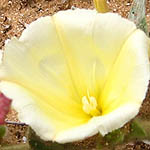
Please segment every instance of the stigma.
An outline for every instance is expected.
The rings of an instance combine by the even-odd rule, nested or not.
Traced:
[[[91,116],[97,116],[101,115],[101,113],[99,109],[98,111],[97,105],[97,101],[95,97],[91,96],[87,95],[89,96],[83,96],[82,99],[82,108],[85,113]]]

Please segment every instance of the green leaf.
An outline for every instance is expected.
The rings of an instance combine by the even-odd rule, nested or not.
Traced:
[[[6,127],[4,126],[0,126],[0,138],[1,138],[5,135],[6,131]]]
[[[115,146],[119,144],[119,145],[123,143],[124,141],[125,134],[120,130],[122,129],[119,129],[115,130],[108,134],[103,137],[100,135],[99,136],[97,142],[97,147],[95,147],[99,150],[110,150],[114,149]]]
[[[114,145],[122,143],[124,140],[124,136],[123,132],[119,129],[118,129],[116,130],[115,130],[108,134],[104,137],[106,141],[110,143],[112,145]]]
[[[32,140],[34,139],[30,140],[30,144],[33,150],[65,150],[63,146],[57,143],[46,144],[46,141],[45,143],[39,140]]]
[[[147,135],[144,129],[145,128],[141,126],[139,121],[133,121],[131,124],[131,133],[129,134],[129,138],[135,138],[142,139],[146,137]]]
[[[28,141],[32,149],[33,150],[65,150],[64,147],[64,145],[54,142],[49,141],[49,142],[44,141],[38,137],[34,131],[30,128],[28,130],[28,136],[27,134],[28,140]]]

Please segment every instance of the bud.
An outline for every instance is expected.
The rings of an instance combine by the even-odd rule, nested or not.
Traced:
[[[0,93],[0,125],[5,123],[4,122],[6,116],[9,111],[11,103],[11,100],[4,95],[5,94]]]
[[[93,0],[94,2],[95,7],[98,12],[103,13],[109,12],[109,10],[107,6],[107,0]]]

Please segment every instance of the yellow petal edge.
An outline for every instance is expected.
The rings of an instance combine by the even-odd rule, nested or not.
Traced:
[[[93,10],[78,9],[74,10],[61,11],[52,16],[42,17],[30,24],[23,32],[19,39],[14,38],[6,44],[0,69],[0,91],[13,100],[12,106],[17,110],[19,119],[32,127],[42,139],[56,141],[60,143],[70,142],[84,139],[93,135],[99,132],[104,135],[122,126],[138,114],[141,105],[145,97],[150,77],[150,64],[148,56],[148,52],[149,44],[146,36],[142,31],[137,29],[133,23],[123,18],[116,14],[110,13],[100,14]]]

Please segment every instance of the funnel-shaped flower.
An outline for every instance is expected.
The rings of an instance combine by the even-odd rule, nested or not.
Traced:
[[[148,82],[150,78],[150,72],[148,54],[148,39],[142,31],[136,29],[135,25],[131,22],[122,18],[116,14],[108,13],[104,14],[100,14],[92,10],[82,10],[79,9],[75,10],[61,11],[50,17],[50,16],[41,18],[31,24],[23,33],[19,40],[15,38],[10,41],[6,46],[3,58],[3,62],[0,71],[0,90],[9,98],[13,99],[13,107],[18,111],[20,120],[30,125],[43,140],[53,140],[62,143],[83,139],[99,132],[104,135],[113,130],[121,127],[138,113],[141,104],[145,96],[147,90]]]

